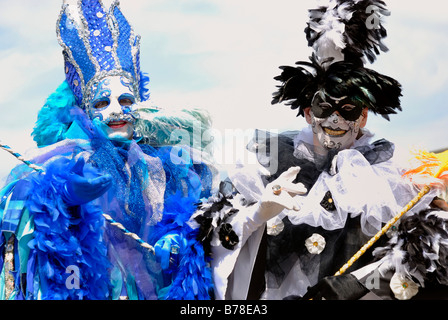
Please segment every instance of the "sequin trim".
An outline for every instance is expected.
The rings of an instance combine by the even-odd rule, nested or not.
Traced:
[[[15,282],[14,277],[12,273],[10,273],[14,271],[14,246],[15,236],[13,235],[12,234],[7,243],[4,259],[5,283],[5,296],[6,300],[8,300],[13,292],[15,287]]]

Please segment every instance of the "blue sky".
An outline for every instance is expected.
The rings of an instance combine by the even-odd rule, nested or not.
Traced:
[[[137,32],[142,36],[141,59],[142,69],[150,75],[151,104],[166,108],[197,107],[208,109],[218,130],[233,129],[248,130],[258,128],[276,130],[300,129],[306,125],[304,119],[295,117],[295,112],[282,105],[270,106],[271,96],[277,83],[272,78],[278,74],[280,65],[291,65],[298,60],[306,60],[310,53],[303,31],[307,20],[307,9],[316,6],[315,0],[243,0],[121,0],[121,7]],[[388,0],[387,4],[393,14],[385,20],[389,36],[385,41],[391,52],[380,55],[375,64],[366,66],[397,79],[403,84],[402,113],[392,116],[390,122],[370,114],[367,126],[371,131],[396,143],[402,151],[416,146],[431,150],[448,147],[447,133],[448,115],[446,108],[448,81],[448,21],[446,14],[448,5],[442,0],[426,0],[424,8],[421,1]],[[0,139],[23,153],[34,145],[30,136],[38,112],[47,97],[64,79],[62,54],[56,39],[55,25],[62,1],[46,0],[24,0],[18,1],[0,0],[0,69],[2,73],[0,80],[0,111],[3,119],[0,129]],[[9,154],[0,153],[0,180],[17,162]]]

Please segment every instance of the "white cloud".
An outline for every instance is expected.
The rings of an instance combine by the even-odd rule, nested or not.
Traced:
[[[167,46],[159,49],[169,52],[179,52],[178,58],[201,54],[202,59],[195,64],[198,75],[204,75],[217,83],[213,88],[189,92],[168,90],[162,92],[152,91],[152,97],[160,106],[178,105],[189,106],[199,106],[209,109],[214,116],[214,124],[220,128],[230,127],[234,128],[255,127],[259,126],[275,128],[296,121],[294,112],[283,106],[270,107],[270,102],[276,83],[272,78],[279,73],[278,65],[291,64],[300,59],[307,60],[309,53],[303,31],[310,1],[293,2],[289,1],[243,1],[245,2],[231,0],[225,2],[211,1],[220,10],[212,16],[193,14],[187,15],[178,11],[153,11],[149,7],[144,24],[141,18],[134,21],[135,29],[142,35],[143,41],[151,41],[151,33],[167,32]],[[273,117],[273,112],[284,115],[285,117]],[[123,10],[129,9],[123,6]]]

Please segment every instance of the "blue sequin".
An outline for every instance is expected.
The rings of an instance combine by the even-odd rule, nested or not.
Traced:
[[[89,36],[89,41],[93,56],[98,62],[101,70],[109,71],[115,68],[115,62],[111,51],[106,50],[106,48],[113,48],[114,42],[112,34],[108,27],[106,16],[99,1],[82,1],[82,9],[88,25],[90,37]],[[99,31],[99,35],[95,37],[95,31]],[[98,11],[102,14],[97,15]]]
[[[68,20],[67,14],[63,13],[61,17],[60,24],[61,38],[64,43],[68,46],[75,61],[78,65],[81,70],[82,70],[84,81],[87,82],[95,76],[96,70],[94,65],[90,59],[86,48],[82,39],[79,37],[78,32],[73,26],[72,22]]]
[[[117,53],[121,66],[125,70],[129,70],[134,78],[135,76],[130,42],[129,40],[131,36],[131,27],[117,6],[113,13],[117,23],[119,32]]]
[[[67,58],[65,60],[66,75],[66,79],[70,86],[76,98],[76,102],[79,104],[83,103],[82,102],[82,98],[81,79],[78,74],[74,66],[69,62]],[[64,57],[68,54],[64,53]]]

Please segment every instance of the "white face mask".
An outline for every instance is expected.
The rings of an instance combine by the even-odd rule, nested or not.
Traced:
[[[317,142],[326,150],[343,150],[351,147],[355,141],[361,128],[361,122],[365,115],[361,115],[356,121],[348,121],[335,112],[326,118],[316,118],[312,112],[310,112],[311,118],[311,122],[315,143]]]
[[[125,77],[115,76],[111,76],[101,80],[96,86],[92,87],[92,99],[88,107],[88,113],[92,120],[96,118],[101,121],[103,130],[109,139],[118,140],[129,140],[133,138],[135,118],[134,111],[136,99],[132,90],[132,87],[129,82]]]

